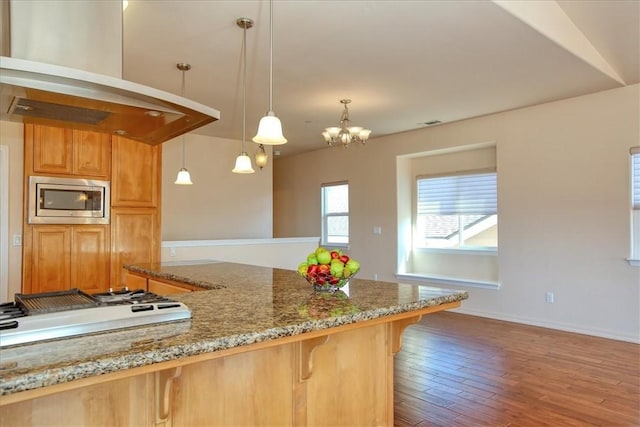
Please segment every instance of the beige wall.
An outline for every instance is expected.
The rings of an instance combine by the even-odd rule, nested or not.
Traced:
[[[235,164],[235,160],[241,149],[239,141],[234,140],[213,138],[189,133],[186,137],[185,153],[186,165],[194,184],[190,186],[175,185],[174,182],[181,165],[182,148],[181,137],[163,144],[162,201],[162,241],[205,239],[203,240],[253,238],[272,238],[272,164],[271,147],[265,147],[270,157],[267,165],[261,172],[254,163],[255,174],[236,174],[231,172]],[[245,148],[252,158],[257,146],[254,142],[248,141]]]
[[[371,278],[374,273],[382,280],[395,280],[397,261],[398,232],[405,226],[402,209],[399,223],[396,208],[397,191],[396,165],[409,162],[398,156],[495,141],[497,152],[499,220],[499,290],[469,288],[470,297],[461,311],[485,316],[640,342],[640,269],[627,264],[630,243],[629,158],[628,149],[640,140],[640,93],[638,85],[623,88],[391,136],[374,138],[364,147],[358,146],[347,149],[323,149],[310,153],[278,159],[274,171],[274,237],[319,235],[320,231],[320,185],[324,182],[347,180],[350,186],[350,209],[351,255],[362,262],[361,277]],[[555,292],[555,304],[545,303],[546,291]],[[371,233],[374,226],[383,227],[381,236]]]
[[[9,156],[9,204],[8,209],[9,213],[8,236],[8,295],[0,295],[0,300],[4,301],[12,299],[14,294],[21,291],[22,246],[12,246],[12,235],[22,235],[23,189],[23,126],[20,124],[3,121],[0,124],[0,145],[8,146]]]

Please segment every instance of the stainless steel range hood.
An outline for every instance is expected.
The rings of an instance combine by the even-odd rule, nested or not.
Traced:
[[[0,57],[0,120],[6,120],[75,128],[117,134],[149,144],[156,145],[219,119],[220,115],[217,110],[170,93],[113,77],[65,67],[14,58]]]
[[[30,1],[0,0],[2,27],[0,43],[4,57],[0,55],[0,120],[14,121],[112,133],[153,145],[159,144],[219,119],[219,111],[177,95],[121,79],[122,69],[122,6],[120,2],[71,2],[58,0]]]

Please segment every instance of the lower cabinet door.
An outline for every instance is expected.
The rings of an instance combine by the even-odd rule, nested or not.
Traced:
[[[62,225],[60,226],[34,226],[32,232],[32,253],[31,276],[31,293],[51,292],[69,289],[71,284],[70,273],[70,255],[71,227]]]
[[[109,230],[108,225],[84,225],[72,227],[71,266],[71,288],[77,288],[89,294],[107,291],[110,283],[109,277],[110,275],[109,260]]]
[[[157,208],[145,208],[113,207],[111,211],[111,285],[115,290],[125,286],[127,271],[122,268],[125,264],[154,263],[160,261],[160,244],[157,240],[160,234]]]

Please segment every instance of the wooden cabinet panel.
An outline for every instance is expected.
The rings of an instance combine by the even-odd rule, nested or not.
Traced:
[[[138,276],[133,274],[125,273],[124,283],[128,289],[133,290],[141,289],[148,290],[147,281],[147,277]]]
[[[76,287],[89,294],[108,290],[110,283],[110,257],[109,253],[110,247],[109,237],[110,233],[109,226],[105,225],[77,226],[72,227],[71,266],[71,288]]]
[[[32,233],[32,257],[24,260],[30,263],[31,281],[30,286],[24,285],[27,291],[33,293],[58,291],[74,288],[78,288],[88,293],[93,293],[107,290],[110,284],[109,255],[109,227],[98,225],[83,225],[73,226],[67,225],[49,226],[34,226]]]
[[[49,173],[72,174],[73,170],[73,130],[61,128],[42,126],[27,125],[25,128],[25,136],[27,140],[32,142],[33,152],[33,172],[38,173]]]
[[[153,146],[114,136],[112,147],[112,154],[113,176],[111,186],[112,195],[111,200],[113,206],[148,207],[157,207],[159,204],[161,167],[160,163],[161,155],[161,145]]]
[[[58,174],[109,179],[111,170],[111,135],[102,133],[36,125],[25,125],[25,138],[27,145],[25,151],[25,158],[28,164],[24,171],[28,174],[32,173],[41,174]],[[30,160],[26,158],[30,154],[33,160],[32,168]]]
[[[153,401],[154,395],[152,374],[148,374],[91,385],[80,388],[63,391],[4,406],[0,410],[0,425],[22,427],[53,426],[155,426],[153,415],[153,407],[148,403]]]
[[[38,226],[33,228],[33,235],[32,251],[33,249],[31,272],[31,292],[35,293],[44,292],[49,292],[70,289],[70,248],[71,230],[69,226]]]
[[[294,377],[294,354],[292,345],[285,345],[276,347],[254,351],[183,366],[181,374],[175,382],[176,387],[172,396],[172,426],[282,426],[305,425],[304,423],[294,422],[292,406],[295,401],[293,392],[296,381]]]
[[[170,295],[175,294],[192,292],[192,290],[181,287],[161,282],[153,279],[148,279],[148,291],[155,293],[159,295]]]
[[[126,282],[125,273],[122,269],[123,265],[127,264],[160,262],[159,224],[158,211],[154,208],[121,208],[113,207],[111,213],[111,287],[116,288],[122,288]]]
[[[73,153],[74,161],[74,174],[79,175],[99,177],[105,179],[109,179],[111,170],[111,137],[109,134],[93,132],[74,130],[74,149]]]

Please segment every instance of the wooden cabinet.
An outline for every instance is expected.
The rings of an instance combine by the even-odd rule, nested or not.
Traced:
[[[32,173],[41,175],[54,174],[109,179],[111,172],[111,136],[107,134],[46,126],[25,125],[25,171],[27,175]]]
[[[153,146],[119,137],[114,136],[112,147],[113,178],[111,184],[111,206],[146,207],[158,207],[160,202],[161,156],[161,146]]]
[[[71,288],[76,287],[90,294],[105,291],[108,289],[110,282],[109,254],[110,246],[110,232],[109,227],[104,225],[93,226],[72,226],[71,231],[71,254],[70,258],[71,262]]]
[[[30,266],[26,267],[30,269],[31,275],[31,293],[59,291],[71,288],[70,269],[71,226],[37,226],[33,227],[32,240],[32,261]]]
[[[128,273],[124,273],[125,275],[124,283],[127,288],[131,290],[135,290],[139,289],[148,290],[147,282],[147,278],[140,276]]]
[[[183,283],[179,283],[154,279],[144,276],[127,272],[124,272],[124,283],[130,290],[137,289],[143,289],[163,296],[182,293],[187,293],[199,290],[204,290],[204,288],[198,288],[198,287]]]
[[[168,295],[184,293],[192,292],[193,290],[182,287],[173,285],[156,280],[152,279],[148,279],[148,291],[155,293],[159,295]]]
[[[160,218],[161,146],[152,146],[108,134],[45,126],[26,124],[25,128],[24,175],[24,206],[27,213],[28,177],[32,175],[52,175],[111,180],[111,224],[102,226],[44,225],[33,226],[24,219],[23,274],[22,293],[57,291],[77,287],[91,293],[124,286],[123,265],[129,263],[159,262],[160,258]]]
[[[50,292],[77,288],[88,293],[102,292],[108,288],[110,271],[108,267],[109,231],[108,226],[100,225],[58,225],[54,226],[33,226],[29,245],[32,249],[32,256],[24,261],[30,272],[30,289],[24,291],[32,293]]]
[[[160,243],[159,239],[160,229],[158,210],[154,208],[123,208],[113,207],[111,213],[111,287],[120,288],[126,284],[126,271],[123,271],[123,265],[127,264],[160,262]]]
[[[423,313],[441,311],[443,307],[429,307],[415,312],[291,336],[140,367],[19,393],[0,401],[0,424],[17,426],[66,425],[207,426],[337,426],[342,425],[365,426],[394,426],[393,399],[394,355],[400,350],[401,336],[407,326],[418,321]]]

